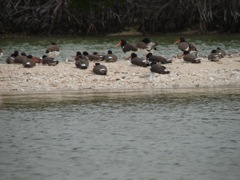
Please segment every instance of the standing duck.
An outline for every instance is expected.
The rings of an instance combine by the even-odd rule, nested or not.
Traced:
[[[60,49],[58,45],[54,42],[53,42],[48,46],[47,47],[46,52],[48,57],[51,57],[56,58],[60,53],[59,49],[60,51]]]
[[[132,53],[130,57],[131,57],[131,62],[133,65],[142,66],[140,67],[145,67],[149,66],[149,62],[145,59],[137,57],[137,54],[136,53]]]
[[[178,44],[178,49],[183,52],[186,51],[196,54],[198,51],[196,47],[191,43],[186,41],[185,38],[181,37],[173,44]],[[183,54],[179,57],[180,59],[183,55]]]
[[[94,67],[93,68],[93,73],[99,75],[107,75],[107,67],[103,65],[102,65],[99,63],[95,63]]]
[[[150,41],[150,40],[149,38],[145,38],[143,39],[139,42],[136,44],[136,47],[141,51],[145,51],[145,55],[146,54],[150,52],[153,53],[156,49],[156,47],[158,44],[154,42]]]
[[[201,59],[194,55],[189,53],[189,51],[184,51],[183,60],[187,62],[196,63],[201,63]]]
[[[150,71],[155,73],[164,74],[169,74],[170,72],[171,71],[166,71],[166,67],[161,65],[161,64],[154,62],[152,62],[151,65]]]
[[[172,60],[167,59],[164,57],[151,54],[153,53],[148,53],[146,56],[147,60],[149,60],[151,62],[155,62],[159,63],[160,62],[162,64],[172,63]]]

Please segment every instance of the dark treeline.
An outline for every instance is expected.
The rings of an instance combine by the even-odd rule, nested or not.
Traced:
[[[232,33],[240,33],[240,0],[149,0],[0,0],[1,4],[0,9],[0,34],[22,33],[25,34],[41,34],[45,35],[54,34],[84,35],[101,34],[119,32],[123,31],[127,28],[139,31],[143,33],[171,33],[189,30],[194,30],[204,34],[213,31],[221,33],[225,32]]]

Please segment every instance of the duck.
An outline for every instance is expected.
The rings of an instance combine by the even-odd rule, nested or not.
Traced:
[[[42,59],[41,61],[43,65],[54,66],[55,66],[60,63],[58,62],[60,61],[56,61],[55,58],[51,57],[46,56],[48,55],[44,55],[43,54]]]
[[[192,54],[191,55],[189,51],[184,51],[183,56],[183,60],[187,62],[196,63],[201,63],[201,59],[196,56]]]
[[[121,48],[124,54],[122,57],[124,59],[129,59],[125,57],[130,57],[131,53],[139,51],[137,50],[139,49],[135,46],[131,44],[128,44],[126,40],[125,39],[121,39],[116,45],[116,47],[121,46]]]
[[[58,45],[56,44],[58,43],[52,42],[51,43],[51,44],[47,46],[46,52],[48,57],[51,57],[56,58],[60,53],[60,49]]]
[[[102,56],[95,54],[90,54],[86,51],[84,51],[83,53],[84,57],[85,55],[87,59],[91,61],[101,61],[102,60]]]
[[[149,61],[145,59],[139,57],[138,58],[136,53],[135,53],[131,53],[131,62],[133,65],[142,66],[140,67],[145,67],[149,66]]]
[[[121,48],[124,53],[131,51],[137,51],[138,49],[138,48],[130,44],[129,45],[125,39],[121,39],[116,45],[116,47],[120,46],[121,44]]]
[[[117,57],[117,56],[112,53],[112,50],[108,50],[107,55],[103,56],[103,60],[105,60],[107,62],[116,62],[118,58]]]
[[[198,52],[197,48],[191,43],[187,41],[186,41],[184,37],[180,37],[174,44],[178,44],[178,49],[183,52],[186,51],[190,52],[196,55]],[[178,57],[180,58],[184,55],[182,54],[182,55]]]
[[[14,61],[15,59],[18,55],[18,51],[14,51],[14,53],[12,53],[8,58],[7,56],[6,63],[9,64],[14,64]]]
[[[170,72],[171,71],[166,71],[166,67],[161,65],[162,64],[156,63],[158,62],[153,61],[150,66],[151,66],[150,71],[155,73],[162,74],[169,74]]]
[[[217,47],[216,50],[218,53],[220,57],[220,58],[224,58],[227,54],[224,50],[219,47]]]
[[[77,68],[82,69],[87,69],[89,66],[89,61],[86,59],[79,59],[77,60],[76,60],[75,64]]]
[[[14,57],[15,55],[14,62],[12,63],[19,64],[23,64],[25,61],[27,57],[26,53],[24,52],[23,51],[20,55],[18,51],[14,51]]]
[[[76,61],[80,59],[89,59],[79,51],[76,52],[75,61]]]
[[[162,64],[172,63],[172,60],[168,59],[167,59],[164,57],[151,54],[153,53],[148,53],[146,56],[147,60],[149,60],[151,62],[158,62],[159,63],[160,62]]]
[[[154,53],[155,50],[157,50],[156,47],[158,44],[154,42],[150,41],[150,40],[149,38],[145,38],[143,39],[139,42],[136,44],[136,47],[141,51],[145,51],[145,54],[150,53],[148,52]]]
[[[93,70],[92,70],[94,74],[101,75],[107,75],[107,67],[103,65],[102,65],[99,63],[95,63],[94,67],[93,65]]]
[[[209,59],[207,60],[214,61],[215,62],[220,60],[221,56],[221,54],[219,54],[219,52],[215,49],[213,50],[212,50],[210,54],[209,54],[207,58]]]
[[[36,66],[36,62],[32,60],[32,55],[28,55],[27,57],[22,64],[23,66],[23,67],[27,68],[31,68],[35,66]]]
[[[78,68],[83,69],[87,69],[89,65],[89,61],[86,56],[83,55],[78,51],[76,55],[75,62],[75,66]]]

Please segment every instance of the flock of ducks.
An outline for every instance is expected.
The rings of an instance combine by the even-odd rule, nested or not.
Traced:
[[[116,45],[116,47],[120,46],[124,54],[124,60],[130,60],[133,65],[144,67],[150,67],[150,71],[155,73],[164,74],[168,74],[171,72],[166,70],[165,64],[172,63],[172,60],[159,55],[154,55],[154,53],[158,44],[149,40],[148,38],[144,38],[139,42],[135,45],[129,44],[125,39],[121,39]],[[14,51],[6,60],[6,64],[22,64],[26,68],[31,68],[35,66],[40,63],[44,65],[55,66],[59,63],[55,58],[59,55],[60,49],[56,43],[52,42],[46,49],[46,55],[43,55],[41,58],[30,55],[26,55],[24,52],[20,53],[18,51]],[[87,69],[89,66],[89,61],[96,62],[92,69],[93,73],[100,75],[107,75],[108,68],[104,65],[100,64],[101,61],[110,62],[116,62],[118,58],[113,54],[111,50],[108,50],[107,55],[100,55],[97,53],[90,54],[85,50],[82,54],[79,50],[71,61],[75,63],[76,67],[80,69]],[[185,40],[185,38],[181,37],[173,44],[177,44],[178,50],[182,51],[182,55],[178,56],[178,58],[183,58],[184,61],[192,63],[201,63],[201,58],[198,57],[198,51],[196,47],[191,43]],[[218,61],[222,58],[226,56],[226,52],[219,47],[213,50],[208,56],[209,61]],[[0,47],[0,57],[4,54]],[[138,57],[137,52],[138,54],[142,53],[144,57]]]

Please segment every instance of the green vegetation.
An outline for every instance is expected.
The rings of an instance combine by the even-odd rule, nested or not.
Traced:
[[[172,0],[167,1],[163,0],[37,0],[33,1],[29,0],[2,0],[2,5],[0,8],[0,34],[20,33],[33,35],[38,34],[48,35],[52,34],[59,35],[84,35],[101,34],[119,32],[123,31],[127,28],[139,31],[143,33],[172,33],[189,30],[204,34],[214,31],[221,33],[225,32],[232,33],[240,33],[240,0],[234,0]]]

